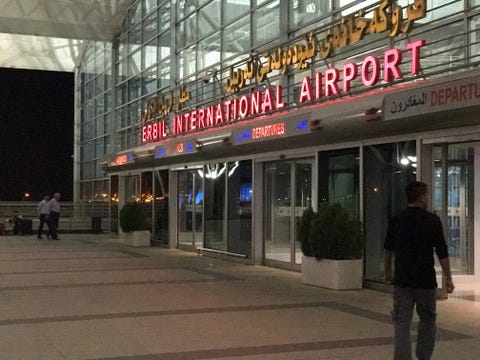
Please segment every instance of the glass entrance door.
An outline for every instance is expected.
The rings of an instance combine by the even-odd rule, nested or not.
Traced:
[[[313,159],[304,159],[292,161],[280,161],[265,164],[265,200],[264,213],[265,225],[264,230],[265,252],[265,259],[293,264],[301,264],[301,250],[300,245],[296,240],[296,233],[297,225],[304,210],[311,205],[312,181],[312,173]]]
[[[178,214],[177,218],[178,224],[178,245],[203,247],[203,180],[195,168],[190,170],[179,171],[178,178]]]
[[[472,275],[474,270],[474,203],[475,199],[474,195],[475,181],[479,181],[478,176],[474,174],[475,149],[480,149],[480,144],[464,143],[462,144],[446,144],[434,147],[433,151],[434,169],[432,182],[433,192],[433,207],[435,211],[441,218],[444,225],[446,238],[449,251],[452,273],[456,275]]]

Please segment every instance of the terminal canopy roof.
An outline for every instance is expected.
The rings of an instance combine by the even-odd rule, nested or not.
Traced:
[[[111,42],[114,36],[120,29],[132,0],[0,0],[0,67],[60,71],[66,71],[71,72],[80,61],[83,54],[83,50],[89,41],[102,41]]]

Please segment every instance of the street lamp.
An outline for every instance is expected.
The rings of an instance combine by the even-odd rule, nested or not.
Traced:
[[[23,195],[23,203],[22,210],[20,211],[25,212],[26,203],[28,200],[30,196],[30,193],[29,192],[25,192]]]

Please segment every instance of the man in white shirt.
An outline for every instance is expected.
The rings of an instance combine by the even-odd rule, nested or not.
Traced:
[[[40,223],[39,226],[37,233],[37,237],[38,239],[42,239],[43,228],[46,221],[47,217],[49,214],[49,195],[45,195],[42,201],[38,204],[37,211],[39,218]]]
[[[49,201],[49,219],[48,223],[50,231],[50,234],[53,240],[58,240],[58,236],[57,232],[59,224],[60,206],[59,199],[60,201],[60,193],[55,193],[53,198]]]

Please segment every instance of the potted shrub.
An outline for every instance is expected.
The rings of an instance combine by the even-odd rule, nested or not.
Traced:
[[[320,207],[317,214],[308,208],[302,216],[298,236],[303,251],[302,266],[302,283],[310,284],[335,289],[362,289],[363,265],[362,257],[364,246],[364,239],[361,223],[353,217],[339,204],[328,204]]]
[[[142,203],[131,202],[133,203],[126,203],[121,209],[119,215],[120,228],[121,228],[124,241],[127,245],[139,247],[142,246],[150,246],[150,232],[145,225],[142,210]]]

